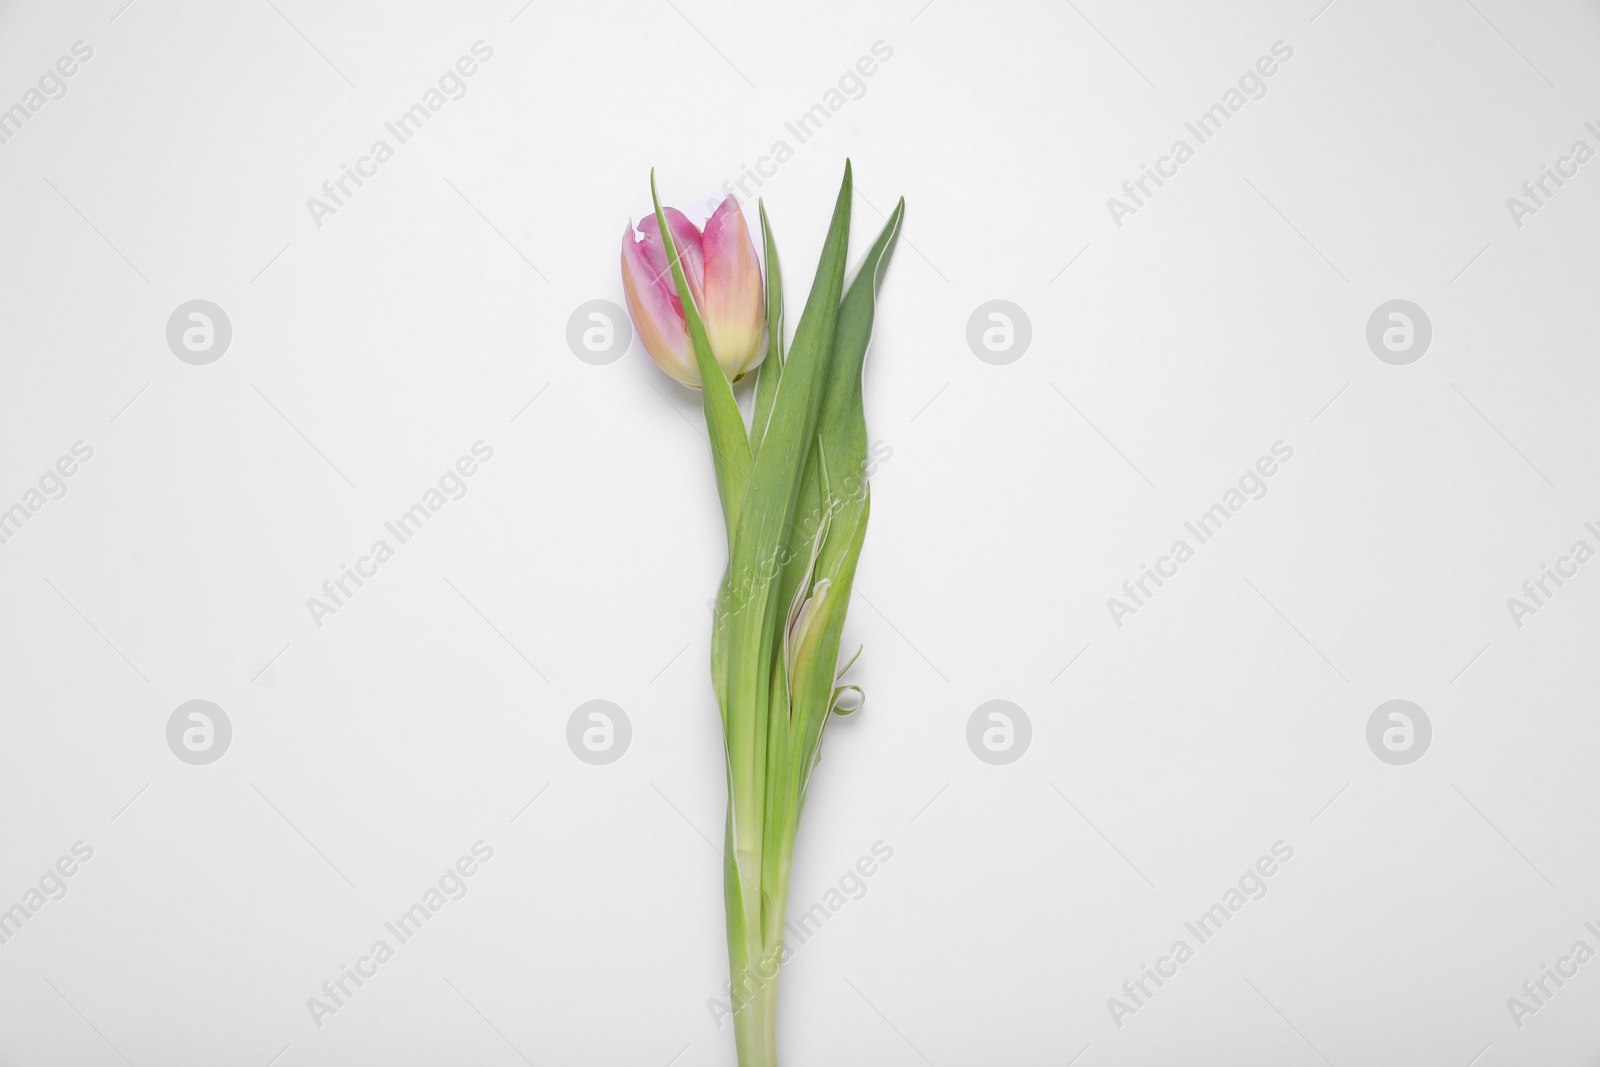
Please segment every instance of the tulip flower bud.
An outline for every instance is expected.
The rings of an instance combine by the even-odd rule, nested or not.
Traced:
[[[754,246],[736,197],[728,196],[707,221],[703,233],[675,208],[663,209],[690,291],[703,321],[714,357],[730,380],[735,382],[762,362],[767,345],[762,274]],[[683,312],[656,219],[653,214],[639,223],[637,240],[631,223],[623,238],[621,263],[628,308],[639,336],[650,356],[664,371],[688,387],[699,388],[702,382]]]
[[[786,634],[786,665],[789,679],[796,679],[814,657],[827,622],[828,610],[832,605],[829,596],[832,583],[829,578],[819,580],[801,607],[794,614]]]

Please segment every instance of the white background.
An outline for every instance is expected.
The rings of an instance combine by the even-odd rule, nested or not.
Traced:
[[[692,217],[781,137],[795,153],[763,187],[798,309],[846,156],[855,162],[857,253],[901,194],[909,206],[866,371],[869,435],[886,446],[846,644],[863,643],[864,712],[831,728],[801,837],[791,905],[807,909],[880,839],[895,855],[785,969],[780,1047],[800,1064],[1588,1064],[1599,1051],[1600,962],[1591,962],[1519,1030],[1505,1002],[1600,920],[1596,701],[1600,565],[1587,566],[1519,629],[1505,603],[1600,518],[1593,327],[1600,162],[1590,163],[1519,229],[1505,202],[1600,120],[1600,11],[1576,0],[1151,4],[814,1],[765,12],[730,0],[344,4],[109,0],[0,8],[0,107],[82,39],[94,55],[0,152],[0,508],[13,504],[79,439],[95,454],[0,552],[0,908],[13,904],[79,839],[95,856],[0,952],[0,1065],[734,1064],[732,1039],[706,1008],[726,978],[721,889],[722,749],[705,665],[721,525],[697,401],[634,351],[604,367],[575,359],[564,332],[580,303],[620,299],[618,239],[648,208],[648,170]],[[479,839],[495,849],[471,884],[319,1029],[306,1002]],[[1115,626],[1105,603],[1281,439],[1294,459],[1136,615]],[[305,605],[479,439],[495,453],[454,500],[319,629]],[[336,214],[315,225],[306,203],[480,39],[494,58]],[[1278,840],[1295,858],[1120,1029],[1106,1005]],[[1114,224],[1106,203],[1279,40],[1294,56],[1137,214]],[[633,745],[611,766],[580,763],[564,742],[571,710],[601,697],[627,709]],[[1397,297],[1425,308],[1435,337],[1420,362],[1391,367],[1366,347],[1367,316]],[[966,747],[968,715],[996,697],[1026,709],[1034,740],[1020,762],[990,767]],[[1372,709],[1400,697],[1426,709],[1435,737],[1419,763],[1390,767],[1365,742]],[[166,747],[171,711],[197,697],[225,708],[235,736],[218,763],[187,766]],[[235,336],[221,360],[191,367],[167,348],[167,316],[196,297],[224,307]],[[1034,339],[1019,361],[994,367],[967,348],[967,318],[991,298],[1025,308]],[[894,55],[805,145],[785,130],[880,40]]]

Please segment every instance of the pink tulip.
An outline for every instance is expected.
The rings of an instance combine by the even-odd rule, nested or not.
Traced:
[[[730,381],[736,381],[761,363],[767,348],[762,277],[753,242],[736,198],[728,196],[706,222],[703,233],[675,208],[663,209],[696,306],[705,326],[712,353]],[[654,214],[640,221],[637,240],[631,223],[623,238],[621,262],[628,307],[637,332],[646,349],[661,369],[688,387],[700,388],[701,379],[682,308]]]

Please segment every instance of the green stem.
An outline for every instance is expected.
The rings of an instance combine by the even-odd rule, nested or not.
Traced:
[[[762,887],[742,878],[737,853],[730,847],[725,865],[730,986],[730,998],[734,1012],[735,1041],[740,1067],[776,1067],[776,1011],[779,967],[782,949],[781,939],[775,948],[768,945],[763,934],[762,900],[765,895]]]
[[[736,1048],[740,1067],[778,1067],[776,1044],[777,982],[775,977],[757,989],[753,998],[742,1005],[734,1018]]]

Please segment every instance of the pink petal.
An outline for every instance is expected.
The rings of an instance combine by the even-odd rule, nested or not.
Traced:
[[[765,314],[762,276],[753,241],[735,196],[728,195],[706,223],[702,243],[705,277],[705,297],[697,296],[704,316],[712,346],[731,377],[745,372],[758,363],[764,351]]]
[[[639,337],[649,355],[668,374],[687,385],[697,388],[701,382],[679,302],[668,285],[662,284],[659,266],[652,262],[646,242],[635,241],[631,225],[623,237],[621,258],[623,281],[630,314]],[[655,250],[662,265],[664,261],[658,240]]]
[[[701,232],[677,209],[668,207],[663,210],[693,296],[697,306],[703,306],[704,288],[704,261]],[[661,278],[668,292],[676,293],[675,282],[668,263],[656,218],[653,214],[641,220],[638,228],[644,239],[645,253],[654,271]]]

